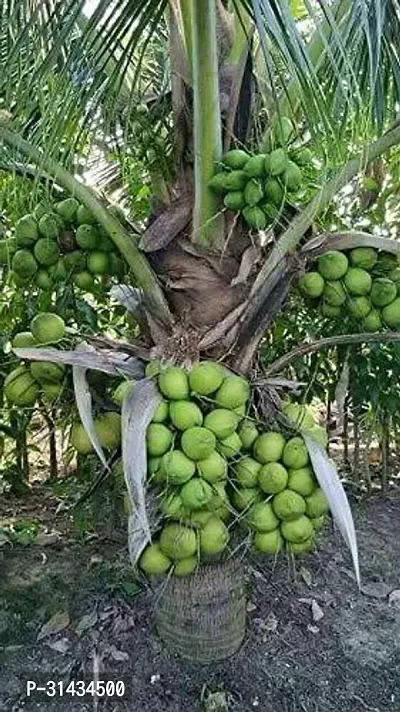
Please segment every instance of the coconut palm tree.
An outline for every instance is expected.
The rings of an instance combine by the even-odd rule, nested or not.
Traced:
[[[400,34],[400,8],[396,0],[340,0],[328,1],[246,0],[122,0],[93,2],[88,16],[83,0],[1,0],[0,49],[3,69],[0,84],[2,107],[0,130],[2,161],[32,163],[87,206],[124,256],[140,294],[141,354],[183,360],[216,357],[224,359],[239,372],[250,373],[256,368],[260,342],[286,299],[293,279],[311,257],[335,245],[345,248],[354,244],[354,235],[318,236],[305,245],[318,216],[348,181],[400,141],[400,125],[396,119],[400,74],[397,47]],[[266,152],[290,116],[299,138],[313,146],[320,160],[320,186],[306,206],[292,209],[277,230],[251,231],[236,215],[226,212],[209,184],[226,150],[236,147]],[[145,112],[151,127],[169,127],[163,147],[165,160],[148,160],[154,198],[154,213],[140,238],[107,211],[97,194],[75,178],[75,157],[100,135],[109,145],[127,150],[139,140],[138,120]],[[358,244],[370,244],[370,237],[357,235]]]

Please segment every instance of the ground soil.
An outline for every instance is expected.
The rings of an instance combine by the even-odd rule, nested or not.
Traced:
[[[0,548],[1,565],[0,600],[0,709],[9,712],[21,710],[49,710],[133,712],[220,712],[224,710],[278,712],[400,712],[400,595],[392,592],[400,589],[400,497],[392,496],[367,501],[354,507],[360,550],[363,593],[357,589],[348,552],[332,527],[322,536],[320,552],[296,560],[295,569],[290,561],[255,561],[248,569],[249,604],[247,637],[239,653],[227,661],[203,666],[190,664],[169,653],[157,637],[152,622],[152,596],[138,587],[128,564],[122,542],[93,537],[83,543],[60,525],[58,535],[51,534],[28,546],[11,545],[5,540]],[[41,692],[27,699],[26,681],[90,679],[97,667],[101,678],[125,681],[127,691],[124,699],[99,700],[97,707],[91,698],[48,698]],[[64,613],[63,629],[37,640],[40,629],[56,613]],[[43,515],[56,529],[59,515],[51,504],[40,502]]]

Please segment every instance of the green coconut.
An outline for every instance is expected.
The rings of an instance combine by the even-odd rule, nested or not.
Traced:
[[[58,247],[57,242],[44,238],[40,238],[36,243],[33,250],[35,258],[39,264],[46,266],[50,266],[55,265],[60,257],[60,252]]]
[[[34,257],[30,251],[25,249],[21,249],[16,252],[13,256],[11,262],[11,266],[16,275],[22,279],[27,280],[31,278],[36,273],[38,268],[38,264]]]
[[[337,318],[341,316],[342,315],[342,311],[341,306],[336,306],[326,303],[328,302],[323,302],[321,306],[321,312],[323,316],[330,318]]]
[[[181,440],[181,446],[185,454],[192,460],[203,460],[209,456],[215,450],[216,440],[214,433],[204,427],[194,426],[183,432]]]
[[[249,178],[258,178],[262,177],[265,173],[265,154],[256,154],[258,155],[251,156],[246,163],[243,169],[246,174]]]
[[[30,370],[33,377],[41,383],[59,383],[64,377],[66,370],[65,365],[46,361],[34,361],[30,363]]]
[[[259,432],[254,423],[249,420],[244,420],[239,427],[238,434],[241,440],[242,444],[244,450],[250,450],[258,436],[259,436]]]
[[[254,180],[250,180],[246,185],[244,192],[244,199],[247,205],[252,206],[256,205],[263,199],[264,193],[260,183]]]
[[[123,380],[117,387],[113,392],[111,396],[112,400],[117,404],[121,406],[125,398],[128,393],[135,385],[135,381],[129,380]]]
[[[238,434],[235,432],[228,437],[218,441],[216,447],[217,451],[228,458],[232,458],[239,454],[241,450],[242,444],[241,440]]]
[[[71,430],[70,439],[70,445],[80,454],[85,455],[90,454],[93,450],[93,446],[89,437],[89,436],[84,427],[81,423],[74,423]]]
[[[277,554],[283,549],[284,541],[281,535],[279,528],[269,532],[256,532],[253,542],[254,544],[254,548],[258,551],[265,554]]]
[[[197,529],[202,528],[211,516],[213,516],[213,512],[206,510],[195,510],[190,512],[188,517],[187,522],[190,526],[194,526]]]
[[[224,200],[224,204],[227,209],[234,211],[238,211],[244,206],[245,202],[245,197],[243,191],[231,191],[225,195]]]
[[[297,428],[309,428],[315,425],[314,417],[310,409],[303,405],[295,403],[288,403],[283,407],[282,411],[289,420],[296,425]]]
[[[326,281],[323,293],[323,298],[324,302],[332,306],[338,307],[344,304],[346,300],[346,292],[341,282],[339,281]]]
[[[187,558],[181,559],[175,563],[173,570],[173,575],[179,577],[185,577],[193,574],[196,570],[198,566],[198,560],[196,556],[188,557]]]
[[[40,312],[32,320],[30,324],[30,329],[34,337],[40,344],[55,343],[59,341],[64,337],[66,328],[64,320],[59,316],[51,312]]]
[[[315,546],[315,540],[314,536],[310,536],[309,538],[301,542],[287,542],[287,547],[288,551],[295,555],[299,555],[308,553],[314,550]]]
[[[286,187],[288,191],[297,191],[300,189],[302,181],[302,173],[301,168],[292,161],[290,159],[287,163],[285,170],[282,177],[282,181]]]
[[[85,205],[79,205],[77,212],[77,221],[79,225],[92,225],[96,223],[96,219],[95,218]]]
[[[272,505],[275,513],[278,518],[284,520],[293,520],[302,515],[305,514],[306,508],[306,500],[298,493],[288,489],[285,489],[275,495],[272,501]]]
[[[299,280],[299,287],[301,292],[306,296],[312,298],[318,298],[323,294],[325,285],[325,281],[321,275],[317,272],[310,271],[301,276]]]
[[[212,179],[208,182],[208,186],[213,192],[217,194],[221,194],[225,192],[226,178],[227,174],[225,172],[221,172],[214,175]]]
[[[12,237],[7,239],[0,239],[0,265],[8,265],[10,261],[12,256],[16,251],[17,246],[15,238]]]
[[[306,498],[306,512],[309,517],[312,518],[320,517],[321,516],[329,511],[329,505],[325,495],[321,488],[317,488],[311,495]]]
[[[382,309],[382,317],[384,321],[388,326],[392,328],[396,328],[400,327],[400,298],[396,298],[392,303]]]
[[[204,361],[206,362],[201,362],[194,366],[189,375],[189,383],[192,391],[197,394],[206,396],[211,394],[218,390],[222,383],[224,378],[224,372],[222,368],[218,363],[210,361]]]
[[[222,507],[230,504],[228,495],[226,489],[226,481],[220,481],[213,484],[212,487],[213,496],[208,506],[208,508],[214,512]]]
[[[195,463],[190,459],[180,450],[173,450],[164,454],[163,461],[163,469],[166,475],[167,480],[169,484],[178,485],[186,483],[195,473]]]
[[[246,510],[254,504],[261,500],[261,493],[258,488],[243,488],[235,490],[232,495],[232,500],[233,504],[237,510],[242,511]]]
[[[308,450],[302,437],[295,437],[287,441],[284,448],[282,458],[283,462],[288,468],[297,469],[305,467],[309,461]]]
[[[163,498],[160,503],[159,508],[164,517],[172,519],[180,519],[184,516],[185,512],[181,496],[175,493],[170,493]]]
[[[88,271],[84,270],[73,275],[72,281],[78,288],[88,292],[92,292],[95,285],[94,276]]]
[[[310,496],[317,486],[317,484],[312,469],[308,467],[297,469],[291,469],[289,472],[289,476],[287,485],[289,489],[297,492],[303,496]]]
[[[234,465],[233,470],[235,474],[235,480],[240,487],[248,488],[257,487],[258,475],[262,465],[251,457],[244,457]]]
[[[41,289],[45,291],[50,291],[53,285],[53,281],[48,271],[43,269],[39,269],[35,276],[35,284]]]
[[[59,383],[44,383],[42,386],[42,398],[45,403],[49,404],[53,404],[60,399],[63,391],[63,384]]]
[[[203,416],[202,412],[196,403],[185,400],[181,400],[177,401],[170,402],[169,411],[171,420],[174,426],[179,430],[185,431],[189,428],[196,426],[201,426],[203,422]]]
[[[162,362],[158,359],[154,359],[147,363],[147,364],[145,368],[145,374],[147,378],[151,378],[159,375],[163,369],[161,363]]]
[[[20,218],[15,225],[15,236],[17,247],[31,247],[39,237],[37,221],[33,215],[28,214]]]
[[[264,188],[264,192],[268,203],[273,205],[274,207],[279,208],[281,207],[284,200],[284,189],[277,178],[270,177],[265,181]]]
[[[285,489],[288,481],[288,471],[279,463],[273,461],[262,466],[258,475],[258,484],[261,490],[267,494],[275,494]]]
[[[287,541],[296,543],[304,541],[313,536],[314,532],[314,529],[309,517],[302,515],[291,521],[283,521],[281,525],[281,532],[283,536]]]
[[[347,309],[350,315],[358,319],[364,319],[368,315],[371,310],[372,306],[371,302],[369,298],[365,296],[360,296],[358,297],[352,297],[347,300]]]
[[[187,399],[189,395],[189,381],[186,373],[183,368],[176,366],[169,366],[159,374],[158,381],[159,389],[168,399],[181,401]]]
[[[251,229],[258,230],[264,230],[268,223],[267,218],[263,210],[258,206],[251,206],[247,205],[243,210],[242,215],[245,221]]]
[[[79,207],[79,203],[75,198],[71,197],[57,203],[55,207],[56,212],[61,217],[65,224],[70,225],[76,221],[77,217],[77,212]]]
[[[183,506],[189,510],[194,510],[206,508],[210,503],[213,497],[213,490],[210,484],[199,477],[192,477],[188,482],[181,487],[180,494],[182,500]]]
[[[393,302],[397,295],[397,289],[396,284],[389,279],[385,278],[378,278],[373,281],[372,286],[371,293],[370,297],[373,305],[377,307],[384,307]]]
[[[275,514],[271,504],[267,502],[261,502],[253,505],[250,509],[247,515],[247,521],[250,527],[261,532],[269,532],[274,530],[279,526],[279,521]]]
[[[199,473],[203,479],[212,484],[222,480],[225,480],[227,476],[227,461],[221,454],[214,450],[207,458],[197,461],[197,468]]]
[[[369,247],[358,247],[351,250],[350,255],[350,261],[353,266],[360,268],[364,270],[372,270],[376,263],[378,258],[377,252],[373,248]]]
[[[197,550],[197,538],[194,530],[178,523],[171,523],[164,526],[160,535],[160,546],[161,550],[165,555],[174,560],[184,559],[195,555]]]
[[[162,458],[160,457],[149,457],[147,463],[147,471],[149,475],[152,475],[157,472],[160,466]]]
[[[362,296],[367,294],[370,292],[372,285],[372,280],[371,276],[367,271],[357,267],[350,267],[344,277],[344,283],[347,290],[351,295]]]
[[[255,440],[253,448],[254,457],[261,463],[265,464],[269,462],[275,462],[281,459],[286,442],[284,437],[281,433],[273,431],[263,433]]]
[[[99,240],[99,234],[97,230],[93,225],[85,224],[81,224],[78,228],[76,232],[76,241],[80,248],[84,250],[95,250],[98,244]]]
[[[9,373],[5,379],[3,386],[4,394],[9,402],[20,407],[33,407],[39,394],[39,387],[29,370],[27,370],[24,366],[20,366]]]
[[[223,155],[222,160],[225,166],[234,170],[244,168],[249,160],[249,154],[241,149],[232,149]]]
[[[200,531],[199,540],[200,538],[200,551],[202,554],[207,556],[220,554],[226,547],[229,541],[230,537],[228,529],[222,520],[215,516],[211,516]]]
[[[269,155],[269,160],[268,162],[270,175],[274,176],[281,175],[285,170],[287,166],[288,162],[288,158],[286,153],[284,149],[279,148],[272,151]]]
[[[247,183],[248,179],[245,173],[241,170],[234,170],[226,175],[225,182],[225,188],[227,192],[232,192],[243,191]]]
[[[65,267],[68,272],[75,271],[84,271],[86,267],[86,255],[80,250],[74,250],[64,255],[63,260]]]
[[[157,407],[151,422],[160,423],[164,422],[168,419],[169,411],[169,406],[168,401],[162,400]]]
[[[148,455],[154,457],[159,457],[168,451],[172,444],[173,436],[168,427],[161,423],[151,423],[147,429],[147,434],[146,438]]]
[[[234,375],[226,377],[217,391],[215,397],[216,403],[219,407],[224,408],[232,409],[242,405],[250,398],[250,385],[245,378]]]
[[[147,546],[140,558],[139,565],[143,572],[148,575],[163,575],[168,571],[172,564],[171,559],[163,553],[158,542]]]
[[[38,225],[41,236],[48,239],[52,240],[56,240],[59,234],[61,226],[59,221],[58,216],[50,214],[45,214],[40,219]]]
[[[341,252],[333,250],[320,256],[318,260],[318,270],[323,277],[328,280],[339,280],[344,276],[348,268],[348,258]]]
[[[377,272],[385,274],[390,273],[394,269],[399,266],[399,260],[398,256],[391,253],[385,252],[380,252],[378,256],[378,260],[375,267]]]
[[[121,414],[114,412],[107,412],[95,419],[94,423],[96,432],[102,447],[112,450],[116,449],[121,443]]]
[[[87,265],[88,271],[94,275],[101,275],[108,274],[109,270],[109,257],[107,253],[99,250],[92,250],[89,254],[87,258]]]
[[[364,319],[362,323],[362,331],[369,332],[375,332],[380,330],[382,326],[382,321],[381,316],[379,311],[375,309],[371,309],[369,313]]]
[[[312,524],[315,531],[319,531],[325,525],[326,521],[326,515],[324,514],[318,517],[310,518],[310,520]]]
[[[219,408],[213,410],[207,414],[204,420],[204,426],[213,432],[218,439],[225,439],[234,432],[238,424],[238,419],[236,414],[231,410],[223,408]]]
[[[30,331],[23,331],[25,332],[20,332],[15,335],[12,340],[11,344],[13,348],[28,348],[37,346],[38,342]]]
[[[293,160],[301,167],[309,165],[312,161],[313,155],[310,149],[305,147],[296,151],[293,155]]]

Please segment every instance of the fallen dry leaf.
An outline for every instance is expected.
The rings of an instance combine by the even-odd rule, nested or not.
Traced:
[[[110,656],[116,661],[118,662],[122,662],[129,661],[129,654],[123,651],[117,649],[115,645],[111,645],[109,651]]]
[[[312,575],[310,571],[304,567],[301,567],[300,572],[300,574],[304,581],[308,587],[311,587],[312,583]]]
[[[42,627],[37,637],[37,642],[48,636],[57,634],[69,626],[70,622],[70,617],[67,611],[57,613],[46,623]]]
[[[389,598],[389,605],[400,609],[400,589],[395,589],[390,593]]]
[[[370,582],[372,583],[367,583],[361,586],[361,592],[365,595],[376,598],[381,599],[385,598],[389,595],[393,588],[387,584],[383,582]]]
[[[76,627],[75,631],[78,636],[81,636],[85,631],[94,626],[97,622],[98,618],[96,608],[90,613],[85,615],[81,618]]]
[[[62,638],[62,639],[47,642],[48,647],[62,654],[66,654],[70,648],[72,646],[71,645],[70,641],[66,638]]]
[[[312,615],[314,622],[318,622],[320,620],[324,617],[324,613],[323,611],[315,599],[313,599],[311,605],[311,609]]]

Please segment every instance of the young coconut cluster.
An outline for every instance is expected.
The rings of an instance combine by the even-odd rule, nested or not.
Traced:
[[[24,365],[19,365],[8,374],[4,382],[4,393],[9,403],[21,407],[33,407],[40,396],[45,403],[50,404],[55,402],[61,395],[66,369],[63,364],[41,361],[32,361]],[[63,319],[56,314],[48,312],[40,312],[30,322],[30,331],[19,332],[13,337],[12,348],[30,348],[57,343],[64,337],[66,328]]]
[[[38,204],[32,213],[22,216],[15,225],[14,236],[0,242],[0,264],[6,265],[10,264],[15,284],[19,287],[35,286],[44,291],[52,291],[57,283],[71,281],[77,287],[85,291],[92,291],[98,279],[109,275],[122,280],[125,273],[125,264],[120,255],[116,253],[112,242],[96,223],[90,212],[74,198],[67,198],[53,205]]]
[[[247,415],[251,389],[248,381],[213,362],[199,362],[189,373],[176,365],[161,369],[152,362],[148,374],[155,375],[163,398],[147,431],[148,482],[157,494],[163,524],[157,536],[141,555],[140,566],[147,575],[160,575],[170,571],[177,576],[186,576],[194,572],[202,561],[218,560],[226,552],[235,527],[238,535],[247,536],[250,531],[254,549],[267,554],[278,554],[285,545],[294,553],[302,553],[313,549],[315,532],[321,526],[328,508],[326,500],[315,479],[303,439],[298,436],[286,438],[279,432],[263,432],[263,428]],[[326,444],[326,432],[317,425],[309,412],[294,404],[289,404],[284,410],[295,431],[299,426],[308,428],[315,438]]]
[[[282,118],[278,129],[275,133],[274,149],[267,153],[256,153],[250,154],[240,149],[232,149],[223,156],[219,170],[209,183],[210,188],[223,197],[224,206],[229,210],[239,213],[250,228],[256,230],[264,229],[278,221],[284,210],[286,203],[294,201],[304,182],[302,168],[310,164],[313,155],[308,147],[290,148],[289,144],[295,139],[293,123],[287,118]]]
[[[374,332],[386,327],[393,329],[400,328],[400,264],[397,256],[387,252],[379,252],[369,247],[358,247],[346,252],[332,250],[319,257],[315,269],[307,272],[300,277],[299,286],[301,293],[317,307],[325,317],[337,319],[347,315],[356,320],[361,331]]]

